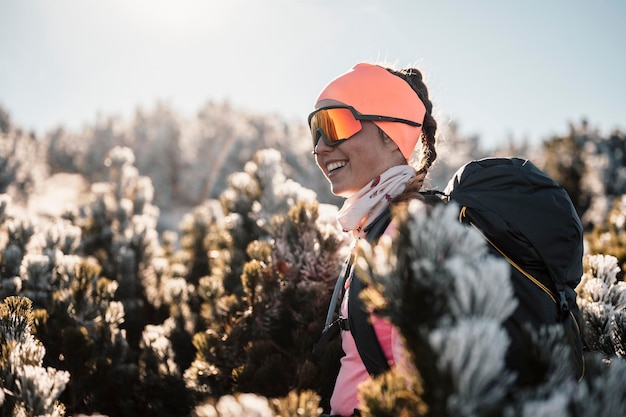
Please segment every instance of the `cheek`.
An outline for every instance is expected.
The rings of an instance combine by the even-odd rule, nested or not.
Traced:
[[[315,156],[315,162],[317,167],[323,172],[325,171],[323,169],[319,162],[318,156],[316,154]]]
[[[328,176],[325,170],[319,162],[319,161],[316,155],[315,161],[316,165],[321,172],[324,176],[327,180],[328,178]]]

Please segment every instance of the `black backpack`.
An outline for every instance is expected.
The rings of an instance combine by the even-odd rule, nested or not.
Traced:
[[[515,294],[519,301],[517,309],[504,324],[511,340],[506,359],[507,366],[518,372],[518,384],[532,383],[536,377],[532,366],[527,366],[531,362],[529,341],[524,326],[538,328],[542,325],[562,324],[573,349],[572,363],[581,378],[583,373],[583,343],[579,325],[580,313],[576,303],[576,293],[574,289],[582,277],[583,235],[582,224],[568,195],[563,188],[529,161],[517,158],[488,158],[469,162],[457,171],[441,195],[443,201],[455,201],[460,207],[459,219],[463,223],[477,228],[488,241],[492,253],[502,255],[511,265],[511,279]],[[360,355],[369,373],[375,376],[388,370],[388,365],[358,294],[364,284],[353,274],[350,287],[348,318],[335,321],[337,325],[352,332]],[[367,240],[374,243],[392,220],[388,210],[371,224]],[[316,347],[319,352],[330,336],[333,326],[327,325],[322,338]],[[350,272],[347,267],[344,276]]]

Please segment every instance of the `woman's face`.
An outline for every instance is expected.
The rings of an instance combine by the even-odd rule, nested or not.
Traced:
[[[330,183],[332,193],[338,196],[348,198],[357,192],[373,179],[393,166],[406,164],[405,160],[397,146],[393,141],[383,139],[382,133],[373,122],[362,121],[362,130],[337,146],[328,146],[323,140],[319,140],[315,148],[317,165]],[[342,104],[333,100],[323,100],[318,103],[317,109],[331,105]]]

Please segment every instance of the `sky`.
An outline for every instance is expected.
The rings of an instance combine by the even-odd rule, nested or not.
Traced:
[[[227,0],[0,0],[0,102],[15,124],[41,135],[61,125],[74,130],[96,122],[98,115],[132,118],[137,108],[149,110],[159,101],[167,102],[182,115],[192,117],[207,101],[229,101],[235,108],[256,113],[276,113],[288,120],[304,122],[325,83],[363,61],[402,67],[413,66],[423,71],[434,106],[434,114],[440,124],[455,123],[461,135],[478,135],[486,146],[496,146],[511,140],[534,143],[569,132],[569,123],[579,124],[584,119],[603,134],[626,129],[626,2],[619,0],[536,0],[514,1],[482,0]]]

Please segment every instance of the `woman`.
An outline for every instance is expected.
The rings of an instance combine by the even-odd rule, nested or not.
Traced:
[[[317,98],[315,109],[309,117],[316,163],[329,181],[333,194],[347,198],[338,214],[338,221],[346,232],[353,234],[355,242],[366,236],[369,225],[388,209],[389,205],[417,197],[428,171],[436,158],[435,143],[436,122],[432,116],[432,105],[420,71],[414,68],[395,70],[361,62],[328,84]],[[331,415],[351,416],[358,407],[358,385],[370,376],[359,355],[351,330],[342,330],[341,335],[344,354],[331,399]],[[374,331],[389,365],[393,367],[400,357],[399,333],[391,324],[372,315]],[[344,291],[340,309],[342,317],[348,317],[348,291]],[[419,149],[416,168],[411,165],[415,148]],[[348,275],[345,285],[346,290],[351,283]]]

